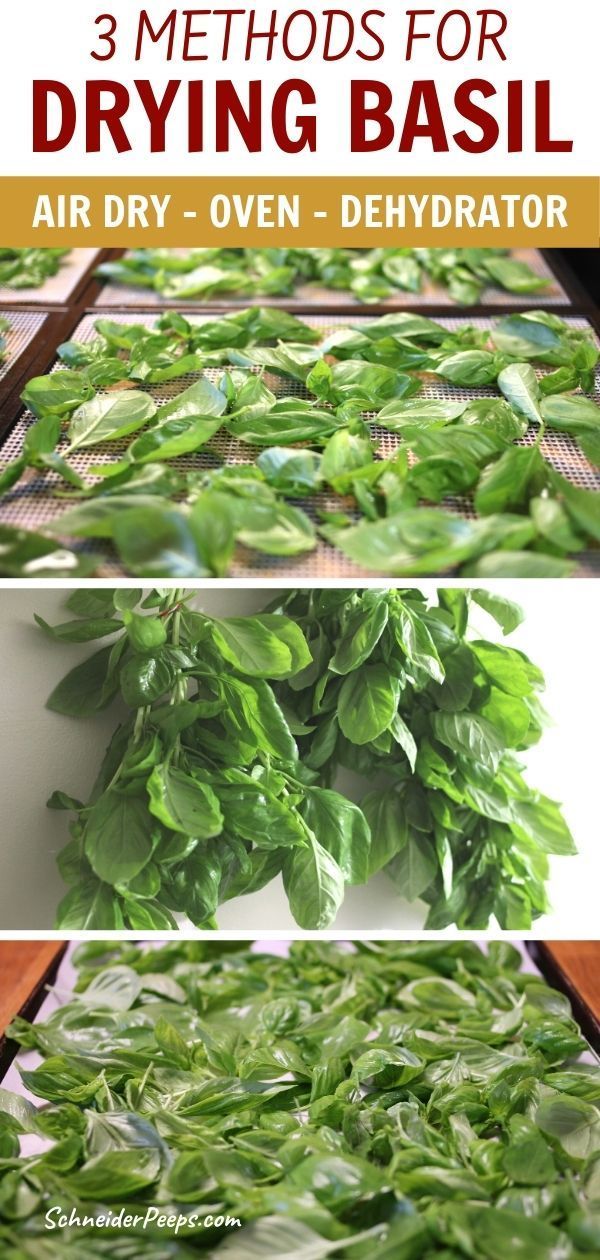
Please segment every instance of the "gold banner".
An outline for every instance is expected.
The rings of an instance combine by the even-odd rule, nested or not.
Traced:
[[[600,181],[597,177],[470,178],[284,177],[99,177],[0,177],[0,239],[7,245],[128,247],[153,246],[346,246],[350,247],[401,246],[597,247],[600,240]]]

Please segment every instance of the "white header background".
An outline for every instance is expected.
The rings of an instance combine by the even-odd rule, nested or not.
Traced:
[[[359,29],[361,14],[370,8],[384,11],[385,18],[371,18],[372,25],[385,36],[386,53],[379,61],[365,61],[354,54],[325,65],[319,57],[320,40],[308,60],[291,63],[279,51],[270,63],[265,60],[264,40],[256,41],[252,61],[244,62],[245,19],[234,17],[228,62],[219,60],[224,19],[209,13],[194,24],[211,32],[212,38],[196,43],[197,51],[216,52],[209,61],[180,62],[182,17],[172,62],[164,62],[164,40],[136,64],[134,54],[140,10],[145,7],[156,30],[176,5],[167,0],[46,0],[11,0],[2,6],[0,21],[0,115],[3,120],[1,175],[399,175],[594,175],[598,169],[596,88],[600,6],[596,0],[497,0],[488,6],[477,0],[423,0],[423,5],[392,0],[303,0],[240,0],[214,8],[257,9],[259,30],[268,27],[271,10],[278,9],[280,30],[290,12],[305,7],[321,21],[324,10],[340,7],[352,13]],[[467,78],[486,78],[498,88],[497,96],[481,102],[500,122],[502,137],[491,152],[481,155],[463,154],[450,143],[450,153],[433,153],[430,140],[418,139],[411,154],[398,154],[398,143],[412,79],[435,79],[448,136],[464,127],[478,137],[480,130],[458,118],[453,105],[454,89]],[[134,78],[150,79],[159,100],[169,79],[183,80],[167,124],[167,153],[150,155],[148,121],[133,89],[131,108],[123,121],[134,147],[132,152],[117,155],[108,135],[104,153],[85,154],[84,127],[84,82],[89,79],[116,79],[132,87]],[[263,79],[264,107],[263,153],[250,155],[240,141],[227,154],[214,154],[214,114],[211,85],[216,79],[233,79],[244,101],[244,84],[251,79]],[[387,81],[393,90],[397,141],[392,148],[373,154],[351,154],[349,135],[349,80],[365,78]],[[289,78],[306,79],[316,89],[318,119],[318,152],[287,155],[277,150],[270,132],[270,105],[275,86]],[[32,153],[32,80],[55,79],[68,83],[78,102],[79,116],[76,136],[66,151],[45,155]],[[435,47],[436,16],[419,18],[420,31],[430,23],[434,39],[416,41],[411,61],[406,63],[407,8],[434,9],[437,18],[457,7],[471,15],[474,33],[468,53],[455,63],[441,60]],[[533,81],[551,79],[552,136],[574,140],[573,153],[536,155],[533,151]],[[205,154],[187,154],[186,80],[205,80]],[[525,153],[506,153],[506,82],[524,79]],[[502,41],[508,61],[502,62],[490,44],[482,62],[477,61],[478,8],[500,8],[509,19]],[[99,45],[96,16],[110,11],[118,18],[117,53],[111,61],[95,61],[90,54]],[[361,35],[362,46],[372,53],[374,44]],[[303,21],[298,19],[298,37],[303,36]],[[186,0],[177,14],[193,6]]]

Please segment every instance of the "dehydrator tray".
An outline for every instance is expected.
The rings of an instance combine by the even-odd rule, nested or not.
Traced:
[[[14,288],[5,285],[0,287],[0,302],[15,306],[25,306],[41,304],[49,306],[60,306],[69,303],[93,265],[100,259],[101,250],[94,248],[74,248],[64,258],[56,275],[50,277],[38,288]]]
[[[313,551],[296,556],[272,557],[238,547],[227,577],[252,580],[284,578],[292,582],[317,583],[325,579],[355,580],[380,577],[375,570],[362,569],[321,538]],[[61,481],[52,471],[41,475],[31,470],[0,503],[0,524],[41,531],[63,513],[68,503],[54,494]],[[540,448],[546,458],[559,473],[581,488],[600,491],[600,473],[588,462],[568,435],[552,431],[545,434]],[[232,438],[223,428],[199,452],[171,461],[174,467],[184,471],[254,463],[259,450]],[[497,392],[491,387],[465,389],[429,374],[422,377],[422,398],[457,400],[491,397]],[[129,443],[125,440],[74,452],[69,460],[80,475],[89,478],[90,466],[118,461]],[[0,448],[0,468],[19,456],[27,427],[34,421],[31,412],[23,411]],[[316,523],[319,511],[352,511],[352,504],[327,491],[297,502]],[[381,458],[393,457],[402,444],[400,436],[376,426],[374,411],[364,413]],[[150,387],[149,391],[159,406],[173,399],[191,385],[198,376],[184,375],[176,380]],[[265,380],[274,393],[281,395],[308,397],[300,382],[266,373]],[[305,322],[326,335],[349,322],[347,317],[321,313],[305,316]],[[600,576],[600,548],[580,553],[576,576]],[[101,313],[87,313],[70,333],[73,340],[87,342],[95,337],[95,323]],[[466,518],[475,518],[474,508],[466,498],[451,496],[440,505]],[[137,322],[152,328],[156,314],[111,313],[112,320],[123,323]],[[113,578],[128,576],[116,560],[104,562],[98,576]],[[438,322],[452,332],[468,319],[462,314],[440,318]],[[76,551],[95,551],[94,541],[71,540],[66,537],[62,540]],[[482,330],[492,328],[493,317],[468,318],[470,324]],[[591,329],[589,322],[580,316],[567,319],[572,328]],[[536,439],[536,429],[532,425],[518,444],[532,446]],[[206,376],[213,381],[223,375],[223,367],[206,369]],[[191,322],[199,324],[213,317],[207,313],[190,315]],[[600,406],[600,372],[598,368],[593,398]],[[370,316],[352,318],[352,326],[360,329]]]
[[[6,320],[10,327],[0,334],[5,344],[3,355],[0,359],[0,382],[6,378],[21,357],[30,348],[40,332],[47,318],[44,313],[28,311],[17,311],[5,309],[0,309],[0,320]]]
[[[419,293],[397,290],[386,299],[380,300],[372,306],[358,301],[348,291],[327,289],[311,284],[299,285],[290,296],[283,297],[236,295],[225,293],[216,295],[210,300],[204,297],[167,299],[151,289],[108,283],[103,286],[95,301],[96,307],[150,309],[223,309],[246,306],[252,303],[281,307],[294,312],[310,309],[367,312],[383,309],[390,310],[420,308],[433,305],[466,312],[470,308],[457,307],[443,288],[424,276],[423,290]],[[549,287],[540,293],[516,295],[492,286],[483,291],[477,305],[525,309],[530,307],[571,306],[571,300],[547,260],[540,251],[533,249],[512,250],[513,258],[528,264],[536,275],[549,281]],[[182,254],[188,252],[182,249],[173,251]]]

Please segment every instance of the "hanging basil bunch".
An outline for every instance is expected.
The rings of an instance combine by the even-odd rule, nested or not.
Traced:
[[[485,928],[493,915],[502,928],[526,928],[547,909],[548,854],[572,854],[576,848],[557,804],[526,785],[516,754],[539,740],[545,717],[537,695],[544,682],[539,669],[520,651],[470,635],[470,604],[480,604],[509,634],[523,618],[518,606],[486,590],[441,590],[433,606],[418,590],[285,591],[263,614],[218,618],[190,608],[191,592],[77,591],[67,602],[76,619],[52,628],[37,618],[44,631],[67,643],[111,638],[61,681],[47,702],[52,710],[77,717],[94,715],[118,697],[128,711],[114,735],[86,803],[56,791],[48,804],[76,812],[71,841],[59,858],[60,871],[71,888],[57,912],[59,928],[160,929],[176,926],[175,914],[185,914],[198,927],[212,926],[219,903],[262,888],[281,873],[292,913],[302,929],[321,929],[332,925],[348,884],[364,884],[384,870],[405,900],[421,898],[430,906],[426,927]],[[336,789],[340,768],[357,772],[356,803]]]

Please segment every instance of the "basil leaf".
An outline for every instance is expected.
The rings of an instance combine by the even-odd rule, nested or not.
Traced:
[[[107,395],[100,395],[84,403],[72,415],[68,430],[70,440],[69,451],[95,445],[100,442],[118,439],[138,429],[156,414],[156,405],[149,395],[136,391],[124,391]]]
[[[400,893],[408,901],[416,900],[425,892],[435,877],[438,869],[437,859],[428,841],[423,837],[409,831],[406,841],[388,863],[385,869]]]
[[[534,293],[548,288],[548,282],[545,278],[536,276],[525,262],[517,259],[497,256],[489,256],[483,262],[483,266],[493,281],[509,292],[519,294]]]
[[[154,768],[147,782],[150,812],[170,829],[200,839],[206,839],[219,834],[222,828],[223,819],[218,800],[213,790],[207,785],[199,782],[184,772],[167,765],[159,765]]]
[[[552,356],[560,352],[563,344],[560,332],[546,323],[527,314],[509,316],[500,320],[493,330],[491,339],[498,350],[515,358],[523,358],[527,359],[539,357],[548,361],[555,361]]]
[[[303,930],[322,930],[332,924],[343,898],[344,884],[343,874],[334,858],[321,846],[316,838],[309,835],[305,846],[293,849],[286,859],[283,868],[283,882],[295,920]]]
[[[79,372],[64,370],[45,376],[31,378],[20,396],[22,400],[37,417],[43,417],[49,414],[61,416],[65,416],[93,397],[93,387]]]
[[[540,390],[534,370],[529,364],[512,363],[503,369],[498,376],[498,385],[506,400],[519,412],[534,424],[541,423],[540,400]]]
[[[69,891],[60,903],[57,910],[56,927],[63,930],[119,930],[123,928],[123,918],[113,889],[107,884],[90,878]]]
[[[185,415],[167,420],[135,439],[128,449],[128,455],[131,460],[139,464],[172,459],[194,452],[210,440],[221,426],[220,417],[198,417],[191,420]]]
[[[220,680],[220,689],[226,704],[223,716],[224,725],[233,733],[262,748],[273,756],[286,761],[295,761],[297,754],[296,745],[282,711],[278,705],[271,689],[265,682],[254,678],[252,685],[233,676],[223,675]]]
[[[346,675],[339,694],[338,717],[341,732],[353,743],[361,745],[371,742],[390,726],[397,708],[400,689],[398,681],[384,664],[374,664]]]
[[[471,599],[485,610],[501,627],[505,635],[509,634],[523,622],[525,614],[521,606],[503,596],[499,595],[494,592],[480,588],[472,588],[470,592]]]
[[[403,512],[384,520],[356,525],[344,530],[332,530],[331,538],[344,554],[360,566],[391,575],[400,574],[411,576],[438,570],[445,570],[467,559],[479,550],[471,522],[435,509],[422,508]]]
[[[142,656],[136,655],[125,662],[120,672],[119,683],[124,700],[132,708],[138,708],[150,704],[165,694],[173,685],[176,674],[173,664],[165,656]]]
[[[409,661],[438,682],[444,682],[444,669],[430,632],[421,617],[405,604],[400,607],[395,626],[395,632],[397,641]]]
[[[273,618],[268,624],[255,617],[214,619],[211,623],[211,636],[221,655],[242,673],[257,677],[284,678],[295,672],[291,651],[286,640],[277,633],[285,628],[287,638],[293,639],[296,650],[296,660],[306,665],[311,659],[301,630],[288,619]]]
[[[0,577],[35,577],[33,578],[88,576],[97,568],[97,557],[90,555],[78,555],[73,551],[56,543],[51,537],[7,525],[0,524]]]
[[[113,634],[122,628],[120,622],[112,618],[90,618],[62,623],[51,627],[39,614],[34,614],[34,619],[39,627],[50,637],[62,642],[85,642]]]
[[[478,386],[487,385],[498,379],[500,385],[499,370],[502,364],[500,357],[487,351],[479,350],[467,350],[458,352],[445,358],[437,364],[436,370],[438,374],[456,384],[468,386]]]
[[[46,703],[46,707],[56,712],[81,717],[90,716],[106,707],[118,690],[118,677],[110,672],[112,648],[108,647],[100,650],[70,671],[52,692]]]
[[[461,417],[469,406],[465,401],[424,398],[394,400],[386,404],[377,414],[377,423],[386,429],[401,433],[408,426],[441,427]]]
[[[541,414],[544,421],[552,427],[576,435],[590,433],[597,434],[600,428],[600,409],[595,402],[579,395],[563,394],[557,394],[550,397],[544,398],[541,404]]]
[[[372,654],[384,631],[387,623],[389,610],[386,602],[382,600],[369,607],[359,609],[351,615],[347,622],[334,654],[329,663],[329,669],[338,674],[347,674],[361,666]]]
[[[152,821],[144,801],[140,798],[122,794],[118,788],[110,788],[94,804],[88,816],[85,831],[85,853],[95,874],[108,884],[126,882],[134,877],[147,864],[152,852]]]
[[[572,854],[577,852],[573,838],[562,816],[558,804],[541,795],[537,800],[515,802],[512,813],[519,831],[535,839],[543,850],[551,853]]]
[[[256,461],[267,482],[282,494],[296,497],[315,492],[319,486],[321,458],[317,453],[307,450],[288,449],[284,447],[271,447],[261,453]]]
[[[483,470],[475,495],[475,506],[484,516],[505,511],[512,511],[527,504],[532,496],[540,492],[546,482],[546,470],[543,458],[537,447],[511,448],[496,461]]]
[[[542,1101],[535,1114],[535,1121],[539,1128],[551,1138],[572,1160],[583,1161],[600,1149],[600,1114],[597,1108],[578,1098],[566,1096]]]
[[[241,543],[269,555],[282,556],[293,555],[314,549],[316,542],[314,526],[306,514],[300,509],[285,505],[251,503],[247,501],[237,507],[234,518],[237,537]]]
[[[464,712],[457,713],[442,712],[433,714],[433,728],[437,739],[454,751],[483,765],[493,773],[497,770],[504,745],[502,740],[494,727],[488,720],[477,715]]]
[[[374,791],[363,798],[362,808],[371,830],[371,842],[369,853],[368,874],[370,878],[389,863],[407,843],[409,835],[405,804],[399,794],[393,788],[386,791]]]
[[[312,787],[307,790],[302,813],[306,822],[323,848],[334,858],[346,881],[351,884],[366,883],[369,871],[370,828],[360,808],[336,792],[328,789]]]

